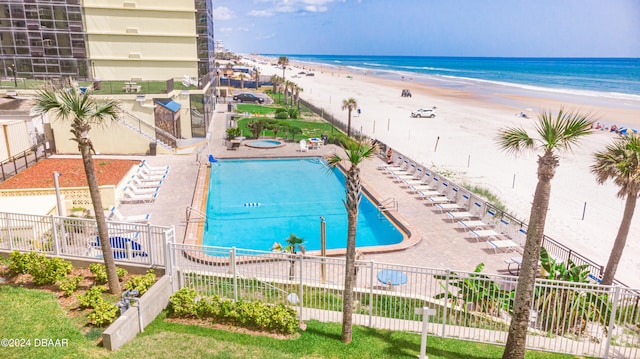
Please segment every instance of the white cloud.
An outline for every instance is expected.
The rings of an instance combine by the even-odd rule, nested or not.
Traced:
[[[250,31],[250,29],[246,27],[239,27],[238,26],[237,31],[248,32]]]
[[[327,12],[330,4],[338,2],[344,2],[347,0],[261,0],[260,3],[269,3],[272,5],[266,9],[260,10],[253,10],[249,12],[249,16],[263,17],[272,16],[278,13],[312,13]]]
[[[218,31],[224,33],[229,33],[233,31],[233,29],[229,27],[221,27],[223,28],[218,28]]]
[[[269,34],[263,34],[256,36],[256,39],[259,40],[265,40],[270,39],[275,37],[275,34],[271,33]]]
[[[234,16],[233,12],[228,8],[226,7],[221,6],[213,9],[213,19],[216,20],[228,20],[233,18]]]
[[[269,17],[274,15],[274,13],[272,11],[268,10],[251,10],[248,14],[249,16],[256,17]]]

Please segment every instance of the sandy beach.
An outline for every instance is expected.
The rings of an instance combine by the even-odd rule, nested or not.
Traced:
[[[537,152],[516,157],[500,151],[495,141],[499,129],[519,125],[532,132],[537,114],[543,111],[574,110],[590,114],[595,122],[640,129],[640,100],[634,98],[596,97],[586,94],[555,93],[461,80],[438,83],[438,79],[413,79],[411,74],[398,74],[397,79],[377,76],[363,71],[305,63],[292,62],[285,77],[305,89],[300,96],[346,123],[348,112],[341,110],[342,100],[352,97],[357,100],[361,113],[352,115],[352,129],[382,141],[417,162],[448,175],[453,181],[483,186],[498,196],[511,214],[527,222],[536,182]],[[560,153],[560,164],[552,184],[552,194],[545,232],[548,236],[602,265],[606,263],[622,217],[624,200],[617,197],[618,188],[610,182],[599,186],[590,171],[594,152],[602,150],[619,135],[606,131],[596,131],[567,153]],[[634,288],[640,288],[640,242],[640,214],[635,214],[624,254],[618,267],[616,278]],[[253,56],[254,64],[263,75],[282,74],[282,69],[269,64],[277,60]],[[437,106],[437,116],[430,119],[409,117],[412,110]],[[413,97],[400,97],[402,89],[410,89]],[[296,75],[299,71],[313,71],[315,76]],[[522,111],[528,118],[517,117]]]

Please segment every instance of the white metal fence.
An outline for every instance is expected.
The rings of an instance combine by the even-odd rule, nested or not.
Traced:
[[[0,250],[36,251],[56,256],[101,258],[102,254],[95,220],[69,217],[45,216],[0,212]],[[141,264],[151,266],[164,266],[165,260],[166,243],[174,240],[175,232],[173,228],[146,224],[139,224],[108,221],[108,229],[110,240],[114,253],[114,258],[120,262]]]
[[[438,313],[430,319],[428,329],[431,335],[490,343],[506,343],[517,277],[469,272],[454,272],[440,269],[381,263],[359,260],[356,271],[354,324],[386,329],[420,332],[422,316],[414,313],[414,308],[430,307]],[[231,248],[209,247],[169,243],[175,288],[188,287],[195,289],[202,295],[218,295],[236,300],[257,300],[272,303],[286,303],[297,309],[302,320],[341,321],[345,259],[254,251]],[[527,343],[528,348],[555,352],[611,358],[640,358],[640,291],[616,286],[537,280]]]

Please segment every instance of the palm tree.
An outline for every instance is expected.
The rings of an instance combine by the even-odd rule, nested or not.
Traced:
[[[352,338],[353,289],[355,284],[356,236],[356,231],[358,215],[358,208],[361,197],[361,189],[360,170],[359,165],[366,159],[370,158],[374,155],[377,145],[373,142],[358,142],[350,140],[344,147],[346,159],[351,166],[347,169],[346,184],[346,199],[344,202],[346,208],[348,221],[345,274],[345,279],[343,297],[342,341],[347,344],[351,342]],[[327,158],[329,166],[333,168],[339,165],[344,159],[337,154],[333,154]]]
[[[231,77],[233,74],[233,64],[231,63],[227,63],[225,66],[225,74],[227,78],[228,82],[228,86],[230,89],[231,85]]]
[[[260,73],[258,69],[254,68],[255,81],[255,85],[256,91],[259,87],[259,77]]]
[[[297,106],[298,111],[300,111],[300,106],[299,97],[300,93],[304,91],[304,89],[297,85],[296,85],[294,89],[295,91],[295,98]]]
[[[288,57],[284,56],[280,56],[277,63],[282,67],[283,73],[283,74],[282,78],[285,79],[285,70],[289,63],[289,61]]]
[[[304,239],[299,237],[292,233],[291,233],[289,237],[285,240],[287,244],[284,248],[281,244],[276,242],[272,247],[272,250],[294,254],[297,254],[297,250],[300,250],[302,254],[305,254],[307,248],[303,245]],[[290,257],[289,279],[293,280],[295,272],[295,259]]]
[[[240,79],[240,88],[243,89],[244,89],[244,83],[245,75],[244,73],[240,73],[239,75]]]
[[[513,127],[500,130],[497,140],[498,146],[503,150],[509,153],[518,154],[528,150],[532,151],[542,150],[543,154],[538,157],[538,167],[537,171],[538,181],[535,191],[531,209],[523,256],[516,292],[513,313],[506,345],[503,355],[504,359],[524,358],[525,345],[531,305],[533,298],[537,264],[540,257],[540,251],[551,192],[551,181],[555,174],[559,161],[555,151],[570,150],[572,145],[577,143],[580,138],[592,132],[591,127],[591,120],[586,116],[576,112],[565,112],[562,108],[554,119],[552,112],[541,113],[536,124],[536,131],[538,138],[531,137],[523,128],[517,128]]]
[[[348,110],[348,117],[347,136],[351,137],[350,136],[351,126],[351,117],[352,111],[358,107],[357,101],[353,98],[349,98],[344,100],[343,99],[342,110]]]
[[[634,134],[617,139],[603,151],[595,153],[595,162],[591,168],[599,184],[603,184],[610,178],[619,188],[618,197],[622,198],[626,197],[624,212],[613,247],[609,257],[601,283],[607,285],[612,285],[618,265],[624,249],[640,191],[640,138]]]
[[[92,152],[95,152],[92,142],[89,136],[89,132],[93,125],[101,125],[108,121],[117,120],[120,109],[119,103],[114,100],[99,102],[89,96],[89,92],[81,93],[78,88],[66,89],[48,88],[38,91],[34,108],[37,113],[44,114],[50,111],[59,119],[71,122],[71,133],[75,136],[71,139],[76,141],[83,160],[84,168],[88,183],[89,190],[95,214],[100,242],[107,274],[109,289],[112,294],[117,294],[121,292],[112,250],[109,239],[108,230],[92,156]]]
[[[289,89],[293,84],[293,82],[286,80],[285,79],[282,83],[284,91],[284,103],[285,107],[287,106],[288,102],[288,95]]]
[[[277,88],[279,85],[281,81],[281,79],[277,74],[276,76],[275,74],[270,77],[270,81],[272,82],[272,92],[275,94],[277,92]]]

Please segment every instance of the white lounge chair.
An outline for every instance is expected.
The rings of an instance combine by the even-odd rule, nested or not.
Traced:
[[[128,183],[128,184],[132,184],[136,186],[138,188],[144,188],[159,187],[163,184],[163,180],[154,181],[156,180],[143,181],[138,177],[134,175]]]
[[[155,181],[163,181],[165,180],[167,176],[166,174],[162,175],[159,175],[145,174],[139,171],[136,174],[136,175],[140,181],[144,182]]]
[[[501,240],[501,238],[502,234],[492,229],[480,229],[476,230],[472,230],[471,232],[475,237],[477,242],[478,240],[488,238],[494,240]]]
[[[159,187],[138,188],[132,185],[129,185],[124,188],[125,191],[129,191],[133,193],[138,195],[151,194],[159,192]]]
[[[471,229],[477,229],[475,230],[485,229],[485,227],[490,227],[490,225],[480,220],[463,220],[458,222],[465,231]]]
[[[169,169],[169,166],[150,166],[147,160],[142,160],[140,166],[154,172],[163,172],[168,173]]]
[[[299,143],[300,148],[300,152],[308,152],[309,147],[308,146],[307,142],[304,140],[300,140]]]
[[[490,247],[494,249],[495,253],[499,253],[498,252],[499,249],[503,249],[506,251],[504,252],[509,252],[515,249],[516,248],[520,247],[518,244],[511,240],[491,240],[486,243],[488,243]]]
[[[168,168],[160,170],[152,170],[146,167],[142,164],[138,166],[138,172],[141,173],[148,175],[164,175],[168,174],[169,171]]]
[[[130,192],[132,191],[127,190],[124,194],[126,196],[121,199],[121,203],[149,203],[154,202],[158,195],[158,192],[151,194],[137,194]]]
[[[447,212],[447,214],[453,221],[470,219],[475,217],[475,215],[467,211],[451,211]]]
[[[150,217],[150,213],[138,215],[125,216],[113,205],[110,210],[109,219],[112,220],[117,220],[122,222],[145,223],[149,221]]]
[[[439,212],[450,211],[460,211],[465,209],[456,203],[436,203],[436,207],[441,211]]]

